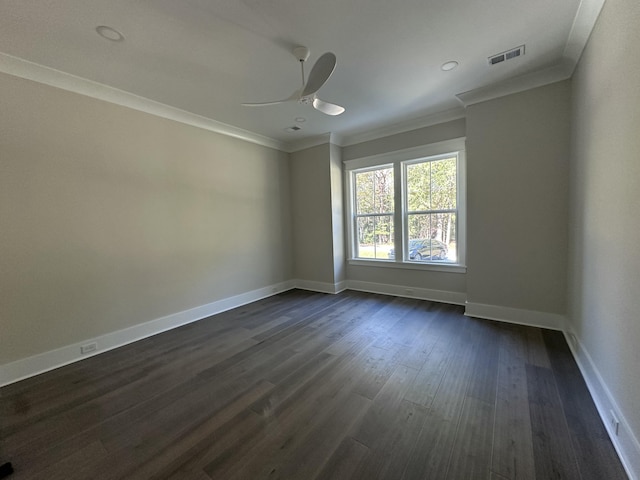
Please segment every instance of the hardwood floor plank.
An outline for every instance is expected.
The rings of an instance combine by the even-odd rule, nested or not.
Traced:
[[[550,357],[550,366],[557,381],[559,395],[563,405],[567,423],[572,434],[579,435],[593,435],[603,438],[608,438],[606,430],[599,417],[586,385],[575,362],[562,333],[557,331],[548,331],[542,333],[543,338]]]
[[[177,407],[175,416],[172,407],[158,412],[136,425],[135,435],[125,431],[110,435],[104,443],[109,455],[95,466],[99,472],[92,477],[98,480],[129,478],[135,477],[132,473],[138,468],[153,468],[159,458],[168,453],[175,453],[171,446],[186,440],[187,442],[192,439],[190,432],[196,437],[203,436],[200,427],[208,422],[214,427],[222,423],[228,414],[228,410],[234,411],[238,406],[230,406],[230,402],[247,397],[253,397],[269,389],[271,385],[263,383],[249,388],[243,392],[230,397],[222,396],[218,398],[203,392],[198,395],[200,402],[194,404],[190,412]],[[136,478],[149,478],[145,474]],[[187,404],[186,399],[180,407]],[[168,421],[167,416],[172,417]],[[210,402],[211,406],[206,405]]]
[[[549,354],[551,368],[554,374],[566,421],[571,435],[573,447],[579,459],[580,472],[583,479],[595,480],[603,477],[602,464],[612,464],[607,468],[606,475],[611,479],[623,479],[627,477],[622,467],[612,468],[617,462],[612,463],[610,459],[616,458],[615,450],[601,420],[577,365],[561,332],[553,331],[544,331],[542,335]]]
[[[506,477],[496,473],[492,471],[490,475],[490,480],[513,480],[509,477]]]
[[[526,366],[534,454],[535,467],[537,478],[560,479],[566,479],[571,480],[580,478],[576,459],[567,425],[553,374],[550,369],[531,365]]]
[[[364,373],[353,360],[363,357],[364,351],[361,347],[347,352],[332,362],[314,377],[314,382],[306,382],[291,395],[278,403],[255,409],[262,412],[268,429],[254,433],[252,438],[241,445],[237,445],[237,452],[227,452],[224,456],[210,457],[211,461],[204,468],[208,474],[217,478],[253,478],[265,469],[259,459],[280,458],[288,452],[290,447],[299,443],[309,430],[310,425],[314,425],[333,414],[333,410],[346,398],[350,395],[356,382]],[[257,459],[252,462],[241,462],[242,458]],[[278,401],[277,397],[272,396],[270,400]]]
[[[444,327],[448,322],[443,321],[449,310],[443,309],[443,304],[430,303],[428,308],[423,310],[426,317],[421,331],[415,335],[413,344],[406,350],[401,362],[405,366],[419,370],[423,367],[426,362],[428,357],[442,335],[443,335]]]
[[[526,369],[527,355],[526,337],[521,328],[508,327],[503,329],[500,335],[496,411],[494,429],[492,471],[512,480],[532,480],[536,479],[533,451],[530,414],[529,410]]]
[[[496,397],[499,351],[499,342],[501,330],[496,322],[487,321],[478,324],[478,328],[476,332],[476,340],[479,344],[478,349],[479,353],[473,366],[472,379],[467,395],[475,398],[490,404],[494,404]]]
[[[210,341],[205,348],[194,347],[202,339],[196,338],[187,350],[176,351],[169,355],[163,348],[153,361],[145,363],[142,368],[134,366],[122,367],[122,363],[113,358],[112,351],[86,360],[91,363],[96,363],[98,359],[103,358],[116,367],[112,369],[111,375],[102,381],[100,375],[88,385],[81,381],[76,381],[74,385],[64,384],[64,390],[72,393],[61,396],[63,404],[57,402],[50,404],[44,412],[34,413],[33,409],[26,411],[15,425],[11,425],[12,418],[8,416],[3,426],[3,434],[8,436],[18,431],[23,432],[24,441],[18,435],[11,438],[12,443],[20,445],[25,441],[30,442],[39,435],[36,431],[25,432],[25,426],[38,423],[40,418],[53,418],[63,410],[68,411],[71,406],[84,405],[107,395],[112,395],[121,388],[129,389],[134,385],[140,385],[145,396],[149,394],[148,386],[159,387],[155,375],[170,374],[165,380],[170,384],[175,383],[175,376],[183,377],[188,375],[188,371],[179,371],[183,366],[196,371],[200,368],[199,364],[215,363],[216,359],[224,356],[229,350],[226,345],[237,346],[243,351],[242,337],[237,337],[237,326],[234,331],[225,333]],[[62,425],[46,425],[45,432],[63,428],[67,421],[61,417]],[[159,335],[171,339],[174,331]],[[15,401],[9,396],[4,398],[2,403]],[[128,399],[127,395],[119,394],[118,397]],[[109,407],[114,407],[113,403],[108,402]],[[256,341],[249,340],[253,345]],[[104,409],[100,408],[101,415]]]
[[[528,342],[527,341],[528,362],[529,364],[550,369],[551,366],[543,338],[541,329],[529,328],[526,331]]]
[[[376,396],[391,376],[398,365],[403,353],[401,345],[395,345],[389,349],[378,348],[373,345],[366,350],[366,355],[358,365],[360,370],[360,374],[359,378],[353,387],[355,392],[367,398],[372,399]]]
[[[343,302],[347,302],[349,297],[345,296],[336,299],[327,294],[322,298],[318,299],[314,302],[302,306],[298,309],[287,310],[287,316],[291,317],[291,320],[283,322],[269,330],[263,332],[251,337],[260,342],[268,338],[272,341],[287,335],[296,330],[311,323],[316,319],[315,316],[329,308],[334,308],[339,304]]]
[[[369,452],[363,460],[355,469],[351,478],[356,479],[397,479],[405,469],[409,461],[412,450],[421,432],[427,417],[427,408],[404,400],[400,400],[393,410],[377,413],[373,422],[370,413],[375,408],[372,406],[362,425],[367,425],[366,431],[371,432],[372,428],[368,423],[373,423],[377,427],[378,437],[368,437],[369,447]],[[399,371],[409,367],[399,367]],[[355,438],[362,434],[355,433]]]
[[[465,400],[455,440],[449,461],[446,478],[450,480],[479,480],[488,479],[490,474],[492,443],[492,427],[495,410],[493,403],[488,403],[468,395]]]
[[[243,459],[251,449],[261,442],[270,440],[274,434],[274,426],[272,417],[264,417],[248,409],[244,409],[232,421],[211,432],[209,437],[201,442],[197,448],[190,452],[189,458],[183,457],[180,465],[174,465],[166,470],[164,475],[157,475],[157,479],[166,478],[179,479],[187,479],[205,474],[207,478],[212,478],[204,472],[204,468],[208,466],[221,472],[221,476],[215,478],[224,478],[227,473],[231,475],[234,470],[240,468]]]
[[[423,329],[429,317],[423,304],[422,309],[420,302],[416,300],[411,301],[407,300],[405,313],[397,317],[397,321],[389,322],[389,326],[384,334],[379,337],[374,345],[381,348],[388,348],[393,345],[399,344],[409,348],[414,343],[417,333]]]
[[[282,457],[272,457],[266,460],[267,466],[261,470],[265,475],[259,475],[253,478],[266,478],[286,480],[307,480],[314,477],[330,459],[343,439],[354,426],[359,424],[371,404],[370,400],[352,392],[346,398],[341,400],[339,407],[322,421],[312,424],[305,436],[300,437],[297,444],[293,441],[287,443],[286,448],[290,452]],[[237,478],[252,478],[245,476],[241,476]]]
[[[425,424],[413,450],[410,461],[402,477],[404,479],[445,478],[459,422],[468,385],[471,378],[471,371],[476,355],[476,348],[469,348],[467,343],[473,335],[473,323],[478,320],[469,319],[465,322],[465,327],[458,332],[459,336],[453,343],[455,353],[449,358],[446,370],[430,408]]]
[[[229,403],[222,409],[210,416],[205,417],[201,422],[190,428],[184,429],[180,435],[176,437],[159,453],[142,464],[138,464],[126,474],[130,477],[145,478],[161,478],[170,472],[174,472],[207,448],[211,441],[211,436],[226,424],[233,424],[236,417],[252,403],[267,394],[273,389],[274,385],[267,382],[261,381]]]
[[[369,448],[350,437],[346,437],[326,463],[320,472],[313,480],[325,480],[348,479],[352,479],[356,470],[359,466],[366,458],[369,452]]]
[[[365,417],[364,421],[358,430],[351,435],[354,439],[370,448],[373,451],[379,449],[380,443],[385,443],[387,433],[396,426],[396,422],[398,419],[398,412],[404,396],[407,390],[416,378],[417,371],[404,366],[399,366],[394,372],[379,393],[374,399]]]
[[[328,424],[332,425],[332,432],[348,423],[348,418],[353,418],[362,413],[370,401],[359,395],[353,393],[349,382],[329,382],[321,387],[305,392],[309,394],[303,403],[284,402],[270,412],[270,422],[273,427],[268,441],[256,442],[245,456],[240,466],[236,460],[221,463],[217,460],[206,466],[204,471],[214,478],[264,478],[275,475],[280,471],[285,460],[305,444],[310,432],[317,431]],[[354,373],[357,379],[357,370],[353,371],[350,365],[339,365],[335,362],[336,372],[341,378]],[[338,424],[333,423],[334,418],[341,418]],[[341,438],[334,443],[335,450]],[[343,416],[346,409],[349,413]],[[326,457],[332,455],[332,450]]]
[[[55,463],[40,471],[36,474],[23,477],[22,472],[18,471],[11,479],[29,478],[47,480],[65,480],[86,478],[79,474],[83,469],[106,457],[107,453],[100,441],[94,441],[78,448],[76,451]]]
[[[578,466],[582,480],[598,480],[602,479],[613,480],[627,480],[628,477],[615,451],[609,438],[596,438],[586,435],[572,435],[572,442],[578,462]]]
[[[414,383],[405,396],[406,400],[428,407],[432,404],[441,382],[450,363],[459,353],[456,342],[462,340],[453,333],[459,328],[455,321],[448,321],[451,319],[446,317],[440,322],[433,347],[418,374]]]
[[[307,391],[312,389],[315,381],[322,381],[332,363],[339,362],[339,357],[324,352],[319,355],[302,364],[287,376],[277,382],[276,386],[270,394],[253,403],[250,407],[256,413],[262,415],[267,415],[282,403],[290,399],[293,395],[300,394],[299,390],[305,386]]]
[[[234,352],[236,348],[245,349],[249,345],[253,345],[254,341],[250,339],[249,343],[241,343],[229,350],[219,349],[214,355],[203,353],[203,358],[191,355],[187,355],[179,361],[166,362],[156,368],[149,365],[147,369],[143,370],[144,374],[133,377],[126,375],[115,387],[110,381],[107,385],[112,388],[102,387],[99,392],[84,399],[84,403],[78,402],[74,396],[64,407],[42,419],[27,418],[11,433],[6,432],[2,435],[19,452],[26,449],[27,454],[39,445],[49,445],[62,435],[70,435],[91,427],[97,420],[104,421],[157,396],[166,396],[170,398],[170,391],[190,378],[201,368]]]

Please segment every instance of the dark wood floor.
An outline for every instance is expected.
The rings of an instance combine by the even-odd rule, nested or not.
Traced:
[[[561,333],[464,317],[462,307],[355,292],[330,295],[293,290],[0,389],[1,426],[0,461],[12,461],[16,471],[11,479],[266,479],[511,479],[627,479]]]

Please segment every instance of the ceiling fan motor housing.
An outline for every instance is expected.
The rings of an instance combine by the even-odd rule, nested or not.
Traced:
[[[301,62],[305,61],[309,58],[310,54],[310,50],[306,47],[302,46],[297,46],[299,47],[294,48],[293,53],[296,58]]]

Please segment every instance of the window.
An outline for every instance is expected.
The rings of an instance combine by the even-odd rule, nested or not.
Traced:
[[[394,236],[394,177],[393,166],[387,166],[368,170],[354,172],[354,179],[356,198],[355,226],[357,241],[357,248],[356,257],[361,258],[388,258],[390,250],[393,246]]]
[[[349,209],[350,262],[411,268],[440,269],[459,271],[464,265],[464,140],[458,140],[372,157],[345,162],[347,171],[347,190],[350,196]]]
[[[405,223],[407,227],[408,247],[404,258],[412,261],[431,261],[457,263],[456,237],[457,213],[457,153],[442,158],[438,157],[403,163],[405,173],[404,178]]]

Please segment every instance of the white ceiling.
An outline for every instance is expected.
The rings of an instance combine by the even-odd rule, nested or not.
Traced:
[[[303,141],[330,132],[347,138],[396,124],[409,125],[435,113],[462,108],[458,93],[483,90],[511,79],[512,86],[540,71],[563,72],[565,79],[575,66],[604,0],[367,0],[139,0],[0,0],[0,66],[0,71],[30,77],[24,71],[41,66],[78,77],[142,97],[246,131],[287,144]],[[305,45],[312,49],[306,72],[320,55],[328,50],[335,53],[339,61],[333,75],[319,93],[321,99],[346,106],[346,113],[334,118],[295,103],[256,108],[243,107],[240,103],[268,101],[288,97],[301,83],[299,64],[290,52],[295,45]],[[486,57],[525,44],[525,56],[490,67]],[[126,37],[123,42],[111,42],[97,35],[95,27],[108,24]],[[301,132],[289,133],[283,130],[295,124],[295,117],[305,117]],[[461,65],[449,73],[439,67],[448,60],[457,60]]]

